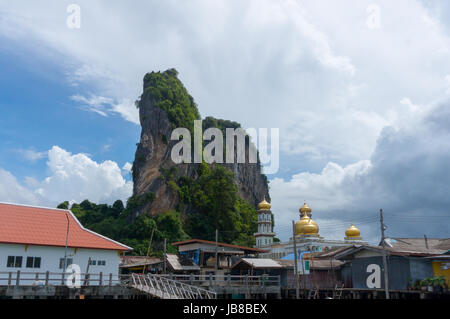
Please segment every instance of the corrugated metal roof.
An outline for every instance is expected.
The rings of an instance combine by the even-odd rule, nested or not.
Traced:
[[[331,259],[312,259],[314,260],[310,260],[310,269],[329,269],[338,268],[346,262],[344,262],[339,260]]]
[[[359,245],[351,245],[353,246],[334,247],[327,251],[316,253],[312,254],[315,256],[313,257],[322,258],[333,257],[338,254],[350,249],[357,247],[359,247]]]
[[[436,249],[428,249],[424,247],[419,247],[410,245],[408,246],[385,247],[389,255],[406,256],[410,256],[423,257],[435,255],[441,255],[447,251]],[[364,249],[380,252],[380,254],[382,250],[382,246],[363,245],[359,247],[354,247],[351,249],[345,250],[336,254],[336,258],[340,259]]]
[[[282,266],[284,268],[293,268],[294,266],[294,260],[280,259],[276,259],[276,262]]]
[[[338,268],[346,262],[334,259],[307,259],[305,260],[310,260],[310,269],[327,269]],[[288,268],[293,269],[294,267],[294,260],[276,260],[276,262],[280,264],[284,268]]]
[[[194,263],[192,262],[189,263],[189,265],[183,265],[180,261],[179,256],[174,254],[167,254],[167,261],[172,269],[178,271],[187,271],[200,270],[200,267]]]
[[[279,263],[272,259],[256,258],[242,258],[231,268],[233,268],[242,262],[247,264],[253,268],[258,269],[256,268],[265,269],[269,269],[267,268],[275,269],[284,268]]]
[[[161,258],[155,257],[135,256],[121,256],[120,267],[125,268],[129,268],[147,265],[150,265],[158,263],[162,261]]]
[[[441,250],[445,251],[450,250],[450,238],[427,238],[426,242],[424,238],[386,238],[386,242],[390,247],[400,251],[409,251],[413,252],[416,251],[423,252],[429,250]]]

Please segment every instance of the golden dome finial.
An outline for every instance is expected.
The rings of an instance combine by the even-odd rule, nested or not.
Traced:
[[[308,215],[306,211],[305,211],[302,216],[300,220],[295,223],[295,235],[300,235],[319,236],[318,231],[319,233],[319,227],[316,222],[313,221]]]
[[[263,201],[260,202],[257,207],[258,207],[258,210],[270,210],[271,206],[270,203],[267,202],[265,198],[265,195]]]
[[[307,215],[311,215],[311,212],[312,210],[306,203],[305,201],[302,207],[300,207],[299,211],[302,217],[306,212]]]
[[[355,239],[361,239],[360,234],[360,230],[352,224],[345,232],[346,237],[344,238],[348,240]]]

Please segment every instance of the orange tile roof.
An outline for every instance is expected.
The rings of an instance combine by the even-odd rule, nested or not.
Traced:
[[[66,243],[67,226],[69,221],[68,247],[77,248],[83,248],[102,249],[126,251],[131,250],[131,248],[84,228],[70,210],[55,209],[12,204],[0,203],[0,243],[8,243],[64,247]]]

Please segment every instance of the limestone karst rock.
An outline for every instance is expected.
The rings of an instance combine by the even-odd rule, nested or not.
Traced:
[[[133,198],[139,198],[139,203],[132,215],[133,219],[143,213],[154,215],[173,209],[180,210],[184,212],[190,208],[185,205],[179,206],[179,195],[172,189],[167,181],[166,174],[173,174],[172,178],[176,179],[182,176],[196,178],[198,164],[193,163],[185,164],[175,164],[171,158],[171,149],[178,142],[170,140],[171,133],[174,128],[182,126],[188,128],[193,127],[193,119],[201,119],[194,101],[178,78],[176,70],[172,69],[163,72],[150,72],[144,78],[143,93],[137,103],[142,128],[140,142],[138,143],[132,170],[134,183]],[[264,198],[270,199],[266,175],[261,174],[261,167],[258,159],[258,163],[226,163],[213,165],[223,165],[228,169],[234,172],[234,181],[237,186],[239,196],[250,204],[254,206]],[[218,123],[222,126],[240,126],[235,122],[214,119],[209,117],[203,121],[203,125],[208,127]]]

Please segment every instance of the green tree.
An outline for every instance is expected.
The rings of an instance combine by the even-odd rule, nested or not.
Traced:
[[[61,203],[56,207],[59,209],[69,209],[69,202],[67,201],[65,201]]]

